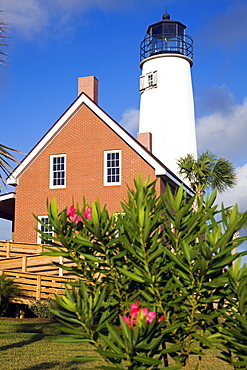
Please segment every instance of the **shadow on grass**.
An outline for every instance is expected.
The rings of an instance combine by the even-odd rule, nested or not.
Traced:
[[[21,341],[16,343],[13,343],[8,345],[2,346],[0,347],[0,351],[8,350],[9,349],[16,348],[28,345],[35,342],[39,341],[44,338],[45,335],[43,334],[34,334],[30,339]]]
[[[51,335],[56,335],[61,334],[61,329],[60,331],[57,327],[58,323],[44,322],[16,322],[9,324],[9,322],[5,321],[0,322],[0,332],[3,333],[7,332],[12,333],[28,333],[32,334],[33,333]]]
[[[52,334],[56,335],[61,333],[62,332],[58,330],[55,325],[49,322],[41,323],[37,323],[33,322],[35,323],[21,323],[17,324],[15,328],[15,332],[30,333],[35,333],[48,334],[46,335]]]
[[[51,369],[59,365],[61,363],[59,362],[44,362],[37,365],[37,364],[33,366],[24,368],[21,370],[38,370]],[[78,370],[78,368],[77,363],[76,363],[72,361],[66,363],[66,369],[69,370]]]

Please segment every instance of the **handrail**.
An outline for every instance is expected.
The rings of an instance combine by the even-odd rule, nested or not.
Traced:
[[[28,273],[12,271],[4,270],[0,272],[0,274],[3,273],[8,277],[14,279],[18,286],[21,290],[22,294],[19,301],[32,300],[38,300],[47,299],[48,297],[52,297],[56,294],[65,294],[65,288],[64,283],[68,283],[76,279],[61,277],[57,277],[53,275],[38,275],[34,273]],[[18,302],[18,298],[14,300]]]
[[[24,254],[35,254],[40,253],[46,250],[46,245],[39,244],[33,243],[28,243],[16,242],[1,240],[0,243],[0,258],[7,258],[20,255],[21,256]]]
[[[153,37],[147,34],[142,42],[140,46],[140,61],[141,61],[151,56],[158,54],[170,53],[181,54],[193,60],[193,40],[191,36],[187,35],[180,36],[180,35],[175,36],[165,35],[162,34],[160,37]]]
[[[34,269],[36,272],[36,274],[44,273],[45,270],[47,275],[52,272],[59,276],[64,276],[64,272],[67,276],[70,273],[54,265],[53,262],[57,262],[66,266],[72,266],[73,262],[63,257],[59,257],[45,256],[38,254],[33,255],[27,255],[20,257],[12,257],[5,259],[0,259],[0,270],[5,270],[23,272],[32,272]]]

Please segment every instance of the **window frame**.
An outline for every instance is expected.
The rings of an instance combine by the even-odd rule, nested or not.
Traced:
[[[52,232],[47,229],[49,231],[47,232],[44,231],[40,228],[44,227],[38,220],[38,230],[42,231],[46,234],[50,235],[51,237],[50,241],[54,240],[52,238],[54,237],[54,233],[52,230]],[[41,238],[39,231],[37,234],[37,244],[47,245],[46,244],[45,242],[44,244],[44,242]],[[49,224],[49,217],[46,215],[40,215],[42,216],[38,216],[38,219],[42,221],[43,222],[45,222],[41,219],[45,219],[48,220],[48,221],[47,225],[51,225]]]
[[[51,189],[66,188],[66,175],[67,177],[66,169],[67,155],[65,154],[53,154],[55,155],[50,155],[50,166],[49,183],[49,188]],[[55,171],[53,169],[53,158],[63,157],[64,159],[64,184],[62,185],[55,185],[53,184],[54,178],[54,173]],[[59,172],[58,170],[57,172]]]
[[[108,150],[104,151],[104,186],[118,186],[122,184],[122,150],[118,149],[114,150]],[[111,154],[109,153],[118,153],[119,155],[119,181],[112,182],[108,182],[108,176],[107,169],[108,171],[109,167],[107,167],[107,154]]]
[[[154,88],[157,88],[157,84],[158,76],[157,70],[153,71],[151,71],[147,73],[144,75],[140,76],[140,92],[145,92],[143,91],[147,90]]]

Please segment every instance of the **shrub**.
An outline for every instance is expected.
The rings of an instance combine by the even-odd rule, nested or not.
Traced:
[[[157,197],[155,183],[143,182],[140,177],[135,183],[135,189],[129,189],[127,200],[122,203],[123,217],[108,214],[106,207],[101,208],[98,201],[93,203],[89,218],[85,216],[86,203],[81,211],[79,206],[63,210],[60,214],[55,199],[48,206],[48,214],[51,226],[55,234],[52,243],[46,234],[40,232],[44,241],[51,245],[50,251],[43,254],[53,256],[60,255],[73,262],[74,266],[68,267],[55,263],[61,268],[68,270],[79,278],[79,282],[73,284],[73,292],[66,286],[66,296],[56,297],[60,308],[51,310],[61,323],[64,332],[78,336],[74,338],[66,337],[65,341],[90,342],[95,348],[99,357],[82,357],[74,358],[80,361],[103,360],[109,364],[101,369],[121,369],[136,370],[169,368],[171,358],[176,362],[170,369],[190,368],[190,356],[195,355],[199,357],[196,369],[200,369],[204,350],[226,342],[221,330],[224,324],[221,319],[228,311],[229,297],[233,294],[228,272],[234,261],[245,252],[233,254],[232,250],[244,241],[247,237],[233,239],[233,235],[247,220],[247,211],[240,218],[236,205],[229,218],[225,209],[218,210],[215,204],[216,192],[204,200],[199,200],[197,210],[193,209],[194,198],[189,198],[181,186],[174,197],[168,186],[166,194]],[[152,313],[152,321],[148,315]]]
[[[21,291],[14,281],[13,279],[7,277],[3,272],[0,276],[0,316],[3,316],[6,312],[8,308],[10,303],[10,299],[21,294]]]
[[[50,321],[56,320],[54,315],[51,311],[52,307],[53,309],[57,308],[57,302],[49,297],[45,300],[38,300],[32,303],[30,307],[30,309],[34,314],[36,317],[46,319]]]

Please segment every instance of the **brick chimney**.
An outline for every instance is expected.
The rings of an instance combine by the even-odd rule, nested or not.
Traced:
[[[144,133],[139,133],[137,134],[138,138],[138,141],[148,150],[152,153],[152,134],[150,132],[146,132]]]
[[[78,78],[78,96],[83,92],[88,96],[97,104],[98,104],[98,81],[96,77],[92,76],[88,76],[86,77],[82,77]]]

